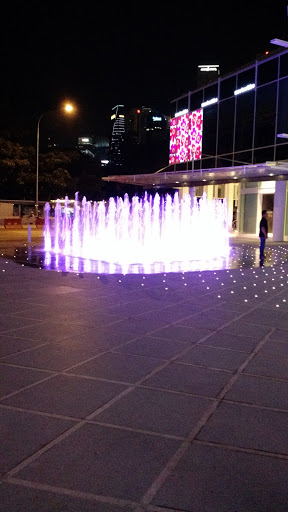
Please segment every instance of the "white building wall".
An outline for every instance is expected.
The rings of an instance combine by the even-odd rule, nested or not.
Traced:
[[[276,183],[274,199],[273,223],[273,241],[284,241],[284,227],[285,213],[286,191],[286,181],[277,181]]]

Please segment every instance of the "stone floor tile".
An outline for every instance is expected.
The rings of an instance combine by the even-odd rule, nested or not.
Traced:
[[[232,376],[232,373],[194,366],[175,363],[172,363],[145,381],[144,385],[159,388],[167,389],[182,392],[201,395],[211,397],[216,397]]]
[[[134,355],[130,355],[117,353],[106,353],[94,359],[69,370],[68,373],[70,373],[111,380],[125,382],[134,383],[148,374],[163,363],[157,359],[146,358]]]
[[[31,306],[26,302],[16,301],[2,300],[1,305],[1,315],[12,315],[17,313],[20,317],[21,316],[25,315],[25,313],[30,311],[31,310]]]
[[[188,327],[177,325],[171,325],[171,326],[160,329],[155,332],[153,336],[170,339],[180,342],[192,343],[196,343],[198,341],[202,338],[212,333],[212,331],[204,328],[196,327]]]
[[[233,333],[239,335],[253,337],[254,339],[259,341],[263,339],[269,332],[271,330],[269,326],[257,325],[250,323],[246,323],[246,315],[245,319],[236,321],[223,328],[222,333]]]
[[[286,330],[282,330],[277,328],[274,332],[272,332],[269,338],[271,340],[276,341],[280,341],[288,343],[288,334]]]
[[[184,510],[188,512],[221,512],[275,512],[287,512],[287,493],[288,461],[259,456],[252,454],[230,451],[214,447],[194,445],[187,452],[155,496],[153,503],[159,506]]]
[[[93,357],[101,349],[83,348],[80,346],[69,346],[69,344],[49,343],[48,344],[20,353],[8,356],[1,359],[1,362],[5,362],[11,364],[55,371],[62,371],[74,365]]]
[[[124,509],[118,505],[112,505],[94,500],[88,500],[82,499],[73,495],[70,496],[58,493],[26,487],[5,482],[0,487],[0,512],[76,512],[117,512],[134,510],[135,506],[129,507],[126,503]]]
[[[179,342],[174,341],[169,339],[161,339],[159,338],[146,336],[146,337],[139,338],[121,347],[115,349],[116,352],[123,353],[139,355],[149,357],[153,357],[161,359],[169,359],[182,352],[187,347],[187,343]],[[0,348],[1,351],[1,345]]]
[[[231,285],[229,282],[227,286],[222,287],[218,291],[214,292],[214,299],[216,304],[217,301],[228,302],[230,301],[232,306],[235,308],[239,306],[239,311],[242,304],[246,304],[245,300],[248,300],[249,307],[253,306],[254,307],[260,303],[259,298],[265,299],[264,290],[261,296],[260,292],[256,294],[254,289],[247,290],[243,290],[238,286],[231,290]],[[254,296],[257,295],[257,297]]]
[[[140,315],[136,317],[128,318],[121,321],[121,322],[127,331],[132,331],[139,335],[143,335],[148,334],[155,331],[164,326],[168,323],[171,323],[167,317],[162,318],[158,311],[156,312],[151,312]],[[117,330],[118,324],[114,324],[115,330]]]
[[[57,341],[57,343],[73,345],[78,346],[91,346],[97,349],[110,349],[117,346],[139,337],[139,335],[133,331],[126,330],[122,325],[117,324],[117,329],[112,325],[104,327],[97,329],[87,330],[76,335],[67,337]]]
[[[255,376],[245,375],[240,375],[239,377],[225,396],[225,399],[234,400],[240,402],[259,405],[286,410],[288,410],[288,382],[282,381],[272,380],[268,378],[263,378]]]
[[[82,326],[69,324],[69,322],[65,323],[57,322],[43,322],[36,324],[34,320],[33,321],[29,320],[29,322],[33,324],[27,327],[17,328],[12,328],[15,330],[9,330],[9,336],[15,337],[19,337],[32,339],[36,339],[40,342],[49,341],[55,341],[66,337],[78,335],[82,333],[86,330],[88,332],[93,329]]]
[[[61,313],[56,309],[51,307],[34,305],[30,305],[30,309],[19,312],[13,314],[14,317],[19,318],[24,318],[31,321],[31,325],[35,320],[36,322],[40,320],[42,322],[59,322]]]
[[[99,512],[120,512],[127,509],[75,497],[73,490],[91,492],[139,501],[178,447],[179,442],[164,435],[186,436],[247,356],[268,333],[269,339],[235,382],[184,457],[173,471],[170,479],[160,489],[155,499],[166,500],[170,510],[194,512],[287,512],[287,461],[240,452],[252,448],[286,454],[286,418],[288,414],[288,380],[286,376],[288,337],[286,284],[280,288],[282,274],[277,267],[238,269],[150,275],[96,275],[48,272],[20,266],[10,261],[8,266],[0,257],[0,269],[6,267],[0,289],[1,309],[0,318],[0,379],[3,393],[17,391],[16,395],[0,400],[0,411],[15,415],[5,426],[9,428],[3,460],[14,463],[11,445],[15,444],[16,462],[27,456],[37,450],[59,434],[56,428],[38,423],[35,418],[51,420],[48,413],[75,417],[73,425],[111,400],[111,404],[89,424],[68,436],[20,472],[21,477],[68,489],[68,495],[62,495],[14,485],[12,493],[7,482],[0,487],[0,512],[49,512]],[[128,387],[111,381],[116,378],[133,384],[141,376],[147,376],[152,368],[159,372],[118,400],[116,396]],[[39,370],[10,365],[7,361],[63,371],[74,363],[74,369],[61,375]],[[190,348],[188,353],[161,370],[162,360],[171,358]],[[86,355],[92,355],[95,364],[84,368]],[[205,446],[205,441],[219,443],[223,448]],[[10,330],[6,333],[1,330],[1,319]],[[236,451],[228,450],[225,444],[234,445]],[[16,412],[24,417],[17,424]],[[149,430],[151,435],[133,431]],[[99,351],[112,351],[99,357]],[[113,423],[114,428],[99,423]],[[31,385],[25,392],[19,389]]]
[[[251,305],[244,302],[240,303],[238,303],[229,301],[225,302],[221,302],[218,306],[216,303],[215,307],[220,310],[227,311],[233,311],[238,313],[239,315],[250,310]]]
[[[259,308],[251,312],[246,314],[244,321],[253,324],[258,324],[261,326],[267,326],[274,327],[286,330],[288,330],[288,319],[287,312],[273,309]]]
[[[213,368],[228,370],[237,370],[241,364],[245,361],[247,357],[247,353],[224,349],[225,348],[209,347],[201,344],[193,347],[187,352],[183,355],[177,358],[176,362],[181,362]]]
[[[217,329],[227,323],[231,321],[239,315],[239,313],[234,311],[229,311],[222,310],[220,311],[216,308],[212,308],[201,313],[195,314],[191,316],[186,318],[183,320],[178,322],[178,324],[189,326],[197,325],[211,329]]]
[[[207,314],[210,318],[217,318],[221,317],[221,319],[226,321],[227,322],[231,321],[241,315],[241,312],[231,310],[227,309],[223,309],[219,311],[219,308],[215,307],[203,312],[203,316]]]
[[[213,295],[214,294],[206,294],[208,295],[198,294],[195,298],[194,293],[194,285],[193,288],[193,293],[191,299],[191,309],[192,311],[192,306],[201,307],[202,309],[206,309],[211,307],[215,307],[217,305],[217,301]]]
[[[239,336],[234,333],[224,333],[222,329],[220,332],[215,333],[206,340],[200,343],[201,346],[206,346],[220,347],[235,350],[246,352],[250,353],[258,344],[258,340],[251,337]]]
[[[286,434],[288,427],[288,413],[250,407],[238,404],[222,403],[213,414],[198,435],[196,439],[246,448],[284,454],[288,455],[288,439]]]
[[[32,326],[32,330],[34,327],[35,321],[31,319],[28,319],[15,316],[12,314],[0,314],[0,333],[10,332],[10,331],[15,333],[19,328],[20,330],[17,332],[21,332],[21,327],[22,328],[25,328],[27,326]],[[37,321],[40,322],[40,320]],[[20,334],[17,335],[20,336]]]
[[[87,296],[87,293],[84,289],[80,300],[79,295],[76,300],[72,303],[72,301],[66,305],[65,302],[59,303],[57,305],[57,311],[62,313],[66,311],[76,311],[103,312],[106,314],[111,306],[117,306],[117,305],[129,303],[129,299],[118,294],[116,296],[112,293],[107,295],[101,291],[99,296],[95,296],[91,295],[91,289],[89,292],[89,296]],[[115,316],[121,316],[120,314]],[[99,290],[97,293],[99,294]]]
[[[0,364],[0,398],[6,395],[19,390],[24,387],[34,383],[43,379],[49,377],[49,373],[43,371],[25,368],[21,368]]]
[[[89,424],[85,425],[45,453],[36,461],[19,472],[17,477],[35,482],[43,483],[80,491],[133,500],[139,500],[178,448],[180,441],[128,431]]]
[[[263,354],[282,358],[288,358],[288,343],[283,342],[279,341],[271,341],[269,340],[261,349],[259,353],[259,354]],[[1,346],[0,349],[1,351]]]
[[[1,441],[0,446],[0,473],[3,474],[24,460],[52,440],[57,437],[73,425],[71,421],[37,415],[27,412],[22,412],[4,408],[0,406]],[[10,510],[14,512],[13,508],[8,507],[6,511]]]
[[[43,343],[36,340],[30,340],[30,339],[10,337],[9,335],[2,334],[0,337],[0,358],[16,353],[21,352],[21,351],[35,347]]]
[[[161,304],[157,301],[153,301],[146,299],[142,299],[137,301],[129,302],[129,304],[113,305],[106,309],[106,313],[117,316],[128,317],[136,316],[142,314],[145,312],[154,311],[161,308]]]
[[[166,307],[161,310],[161,312],[166,313],[168,313],[170,318],[170,322],[176,322],[193,314],[195,314],[202,311],[202,310],[206,308],[206,306],[204,307],[200,305],[191,304],[188,300],[187,302],[182,302],[177,305],[174,304],[174,305]]]
[[[247,373],[256,375],[260,375],[269,377],[273,377],[281,379],[288,379],[288,358],[283,358],[275,357],[267,355],[260,353],[258,353],[250,362],[244,369],[244,373]]]
[[[71,376],[67,375],[57,375],[51,379],[30,388],[2,401],[3,404],[33,410],[78,418],[83,418],[106,403],[124,390],[126,386],[109,382],[98,381],[93,379],[86,379],[75,376]]]
[[[138,429],[179,436],[187,436],[209,405],[210,407],[211,400],[158,390],[139,388],[126,395],[95,418],[96,421],[113,424],[131,427]]]
[[[220,314],[218,318],[212,318],[205,314],[206,313],[201,313],[189,317],[182,320],[177,323],[177,325],[181,325],[189,327],[194,327],[196,326],[212,330],[217,330],[221,327],[227,323],[227,320],[223,319]]]
[[[58,320],[65,323],[69,323],[71,325],[79,325],[91,328],[98,328],[107,325],[114,324],[123,319],[122,317],[102,312],[88,311],[74,311],[72,315],[69,310],[65,313],[63,312],[59,317],[58,315]]]
[[[270,300],[266,301],[265,302],[265,309],[276,309],[276,304],[277,306],[277,310],[279,307],[280,311],[287,311],[288,309],[288,298],[287,293],[284,292],[278,297],[277,298],[273,297]]]

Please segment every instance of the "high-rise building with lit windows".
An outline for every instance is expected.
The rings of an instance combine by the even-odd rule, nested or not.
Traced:
[[[140,144],[146,144],[151,140],[161,140],[169,135],[170,119],[161,112],[150,107],[143,106],[140,108],[131,108],[127,111],[126,120],[126,130],[128,135],[133,137],[136,142]]]
[[[116,174],[121,174],[123,170],[129,171],[136,168],[143,171],[149,168],[155,168],[165,165],[166,158],[166,154],[169,144],[169,133],[170,119],[158,110],[148,107],[124,107],[124,105],[117,105],[112,109],[111,118],[112,124],[111,131],[109,168]],[[147,160],[149,156],[149,164]]]
[[[124,161],[123,147],[125,135],[125,120],[124,105],[117,105],[112,108],[111,121],[113,122],[111,139],[110,148],[110,162],[112,167],[120,168],[123,167]]]

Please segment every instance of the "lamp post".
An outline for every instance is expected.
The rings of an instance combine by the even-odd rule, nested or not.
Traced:
[[[36,189],[35,206],[35,210],[36,218],[38,217],[39,209],[39,144],[40,126],[40,122],[43,116],[49,112],[45,112],[40,115],[40,116],[37,123],[37,127],[36,148]],[[67,114],[72,113],[75,109],[73,105],[67,102],[64,106],[64,110]]]

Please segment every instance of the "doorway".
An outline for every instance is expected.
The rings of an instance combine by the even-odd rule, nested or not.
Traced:
[[[262,210],[267,210],[268,234],[273,232],[273,220],[274,200],[274,194],[263,194],[262,197]]]

